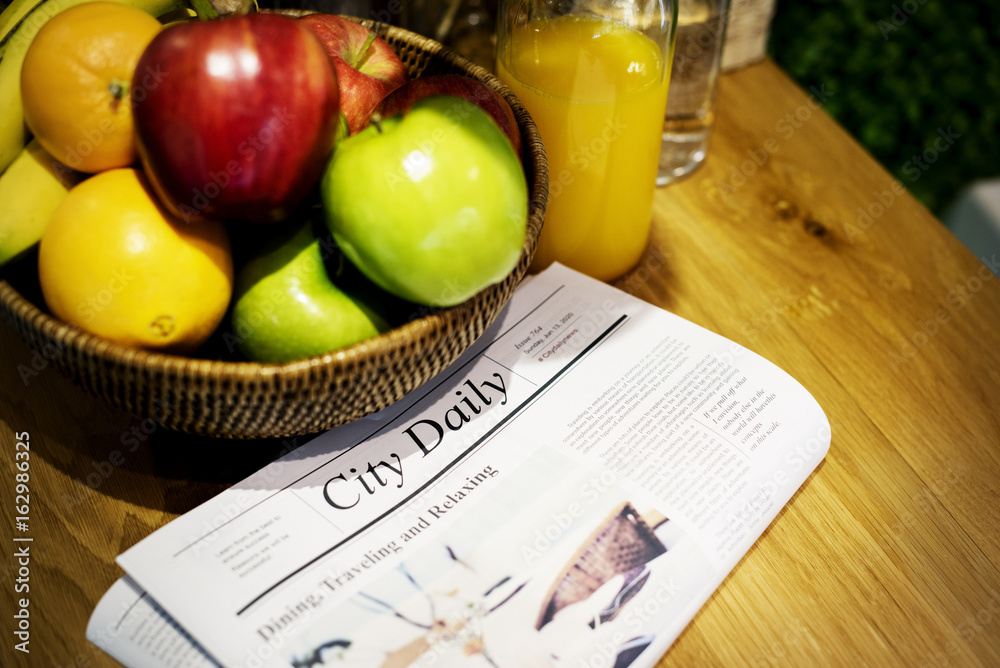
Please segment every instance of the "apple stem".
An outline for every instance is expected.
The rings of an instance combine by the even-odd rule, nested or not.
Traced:
[[[335,143],[338,143],[342,140],[350,135],[350,130],[348,122],[344,113],[340,112],[338,115],[338,125],[335,137]]]
[[[383,132],[381,121],[382,121],[382,116],[377,112],[373,112],[370,116],[369,121],[376,129],[379,134],[382,134]]]
[[[209,20],[218,18],[218,12],[209,0],[190,0],[191,6],[200,20]]]
[[[350,64],[354,69],[360,69],[361,65],[367,60],[367,57],[373,43],[377,37],[374,31],[370,30],[366,39],[366,40],[359,51],[357,52],[356,56]]]

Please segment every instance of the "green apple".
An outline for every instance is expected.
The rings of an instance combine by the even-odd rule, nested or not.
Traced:
[[[330,238],[322,240],[314,234],[309,221],[264,245],[239,271],[236,278],[232,316],[232,338],[226,336],[227,342],[233,342],[249,360],[261,362],[284,362],[325,353],[374,336],[388,329],[389,325],[376,306],[365,302],[361,289],[344,287],[343,276],[335,273],[333,279],[328,266],[344,261]]]
[[[437,307],[459,304],[486,287],[503,279],[517,264],[525,238],[528,203],[526,179],[519,160],[504,133],[484,110],[462,98],[444,95],[425,98],[415,103],[408,112],[375,122],[337,145],[321,181],[321,194],[328,227],[344,253],[368,278],[389,292],[409,301]]]

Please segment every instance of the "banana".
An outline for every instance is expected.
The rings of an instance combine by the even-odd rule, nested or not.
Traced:
[[[44,150],[36,140],[32,140],[21,152],[11,165],[0,177],[0,202],[4,202],[4,213],[0,221],[0,266],[15,258],[38,242],[51,216],[70,188],[86,176],[68,169]]]
[[[13,0],[0,14],[0,57],[6,49],[7,37],[15,28],[24,16],[36,7],[41,0]]]
[[[51,17],[66,9],[93,0],[40,0],[35,7],[18,22],[14,31],[6,35],[4,51],[0,60],[0,102],[4,110],[0,118],[0,174],[4,171],[20,153],[28,139],[28,131],[24,124],[20,88],[20,70],[27,50],[38,31]],[[156,17],[188,7],[186,0],[110,0],[138,8]]]

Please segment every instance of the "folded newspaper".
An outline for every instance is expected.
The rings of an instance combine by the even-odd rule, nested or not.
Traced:
[[[696,325],[557,264],[523,284],[486,334],[447,370],[384,411],[324,433],[139,542],[117,559],[126,573],[99,602],[88,624],[87,638],[126,666],[149,667],[482,666],[522,668],[549,666],[653,666],[824,457],[832,436],[827,418],[810,394],[790,376],[753,352]]]

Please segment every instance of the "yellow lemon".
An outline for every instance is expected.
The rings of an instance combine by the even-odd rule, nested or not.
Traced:
[[[26,124],[46,150],[63,163],[77,170],[92,173],[107,169],[131,165],[136,159],[130,89],[138,58],[162,27],[154,17],[132,6],[109,2],[93,2],[74,6],[54,16],[39,31],[26,53],[21,72],[22,105]]]
[[[229,239],[223,223],[209,222],[192,225],[176,220],[161,208],[143,174],[136,169],[125,168],[103,171],[72,188],[54,213],[43,234],[39,251],[39,276],[45,302],[54,315],[92,333],[131,346],[180,353],[193,351],[210,336],[225,315],[232,292],[233,266]]]

